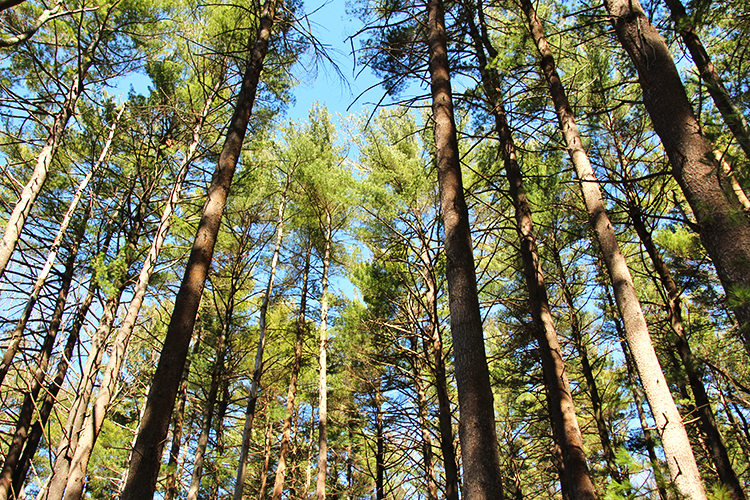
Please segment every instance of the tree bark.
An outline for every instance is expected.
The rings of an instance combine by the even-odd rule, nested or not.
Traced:
[[[541,56],[540,64],[550,89],[564,139],[581,185],[591,224],[597,237],[613,285],[617,306],[624,323],[627,340],[656,421],[669,467],[672,480],[678,492],[688,500],[706,500],[706,494],[684,425],[673,399],[652,344],[646,323],[627,264],[618,244],[615,232],[606,211],[592,166],[584,149],[570,105],[555,66],[554,58],[544,36],[541,21],[534,10],[530,0],[521,0],[521,5],[528,19],[530,31]]]
[[[69,252],[55,306],[47,328],[47,332],[39,352],[36,369],[29,374],[28,386],[17,421],[14,434],[0,473],[0,500],[21,497],[23,483],[18,490],[13,488],[12,476],[20,461],[24,446],[27,440],[36,408],[36,401],[42,388],[53,349],[61,324],[68,295],[74,274],[74,266],[80,244],[84,238],[87,216],[81,223]]]
[[[165,481],[165,495],[164,500],[175,500],[177,493],[177,474],[179,453],[181,449],[184,420],[185,407],[187,399],[191,361],[188,357],[179,389],[179,399],[176,410],[173,415],[172,432],[172,439],[168,462],[168,472]],[[193,345],[193,355],[197,355],[200,344],[200,337],[197,335]]]
[[[36,159],[36,163],[29,180],[25,186],[9,218],[0,242],[0,278],[2,277],[18,242],[26,220],[41,189],[45,183],[51,162],[62,140],[63,134],[68,122],[75,112],[77,102],[84,89],[84,80],[90,67],[93,63],[92,55],[101,40],[102,29],[79,56],[81,63],[72,81],[60,110],[55,116],[50,133],[42,149]]]
[[[274,282],[282,244],[287,189],[285,189],[278,209],[278,222],[277,231],[269,278],[259,312],[259,336],[254,368],[244,426],[236,481],[232,500],[242,500],[247,471],[247,460],[250,444],[252,425],[255,416],[258,394],[263,368],[263,360],[267,329],[267,313]]]
[[[238,97],[236,107],[228,128],[227,136],[208,194],[194,243],[177,297],[162,351],[148,398],[141,428],[136,441],[127,479],[122,494],[122,500],[144,500],[153,498],[162,451],[181,376],[183,372],[200,300],[210,264],[230,186],[247,128],[265,55],[267,51],[276,8],[276,0],[268,0],[261,13],[258,33]]]
[[[495,499],[502,489],[495,424],[493,400],[483,338],[482,321],[479,305],[467,206],[464,198],[453,108],[443,6],[442,0],[428,0],[428,43],[435,145],[441,208],[444,224],[450,318],[453,341],[456,379],[460,411],[459,430],[463,468],[463,496],[473,500]]]
[[[91,179],[107,156],[117,125],[126,106],[123,106],[109,129],[108,137],[97,160],[92,168],[81,181],[61,222],[57,233],[53,241],[45,263],[38,275],[32,290],[27,300],[22,316],[18,321],[11,337],[11,341],[3,356],[0,366],[0,386],[2,384],[14,357],[18,350],[24,331],[38,299],[39,295],[56,260],[58,252],[71,220],[86,189]]]
[[[680,0],[665,0],[676,28],[688,49],[703,81],[705,82],[708,90],[722,117],[748,159],[750,159],[750,128],[743,113],[736,105],[727,91],[717,70],[712,62]]]
[[[35,455],[52,411],[53,406],[57,401],[57,396],[64,382],[68,367],[75,348],[79,341],[80,332],[91,304],[98,288],[97,280],[92,275],[86,296],[80,304],[75,317],[56,369],[55,375],[48,387],[38,412],[37,420],[32,426],[21,456],[12,476],[12,485],[13,491],[20,491],[25,481],[32,459]],[[49,481],[40,493],[40,497],[47,488]]]
[[[563,298],[567,306],[572,339],[580,358],[582,371],[586,382],[592,405],[592,411],[597,428],[603,453],[609,474],[613,481],[622,483],[623,479],[615,460],[615,453],[611,442],[609,429],[603,411],[603,406],[598,387],[589,358],[587,346],[583,343],[583,335],[581,329],[581,322],[574,303],[573,294],[568,283],[568,277],[562,262],[554,236],[550,240],[553,259],[557,268]]]
[[[218,340],[216,348],[216,359],[213,366],[209,391],[204,409],[202,426],[194,454],[193,462],[194,466],[190,485],[187,496],[187,500],[197,500],[201,481],[203,474],[203,465],[210,432],[212,428],[212,423],[219,387],[224,370],[224,360],[226,353],[226,341],[230,323],[226,322]]]
[[[115,339],[91,413],[84,426],[75,449],[66,485],[65,500],[77,500],[82,497],[87,466],[117,388],[118,382],[131,336],[147,290],[148,284],[154,270],[165,239],[171,225],[171,218],[179,199],[182,186],[200,140],[200,131],[222,80],[220,75],[212,93],[208,98],[193,130],[192,140],[186,152],[161,215],[160,222],[138,277],[128,309]]]
[[[713,413],[709,399],[701,376],[698,372],[683,326],[680,292],[666,264],[663,260],[646,226],[631,187],[625,183],[629,215],[636,231],[653,264],[662,285],[667,293],[666,304],[672,329],[676,337],[675,346],[683,365],[691,388],[707,449],[715,467],[720,480],[726,488],[731,498],[735,500],[746,500],[742,487],[733,467]]]
[[[296,337],[294,357],[291,369],[286,405],[286,415],[283,425],[282,436],[272,496],[272,500],[280,500],[283,492],[288,457],[291,445],[291,430],[295,409],[295,401],[297,390],[297,384],[301,366],[303,342],[307,327],[306,322],[306,310],[312,243],[308,240],[305,256],[302,280],[301,296],[296,328]]]
[[[497,93],[497,78],[488,70],[483,46],[490,44],[485,43],[471,16],[469,22],[479,63],[484,90],[489,100],[497,134],[499,138],[504,165],[515,210],[516,228],[518,234],[526,284],[529,295],[529,305],[537,340],[539,344],[554,436],[560,447],[571,500],[593,500],[599,498],[589,474],[583,443],[563,358],[549,306],[545,282],[538,253],[530,203],[526,195],[521,169],[518,164],[516,153],[504,106]],[[490,57],[497,56],[496,51],[491,48]]]
[[[319,425],[318,442],[319,446],[318,471],[316,486],[316,495],[318,500],[325,500],[326,494],[327,459],[327,356],[328,334],[327,325],[328,303],[328,284],[330,265],[330,257],[332,233],[332,223],[330,210],[325,208],[325,236],[323,262],[323,272],[321,286],[321,309],[319,357]]]
[[[605,3],[619,40],[630,56],[639,74],[644,103],[671,163],[674,176],[681,188],[697,220],[701,240],[713,262],[740,327],[740,335],[744,342],[746,351],[750,354],[750,302],[746,298],[750,289],[750,223],[745,216],[738,201],[727,196],[720,182],[720,168],[714,159],[713,148],[709,141],[703,136],[667,45],[649,21],[638,0],[606,0]]]

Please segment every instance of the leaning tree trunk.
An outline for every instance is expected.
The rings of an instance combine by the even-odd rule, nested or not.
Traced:
[[[221,75],[217,81],[212,93],[208,98],[193,130],[192,140],[186,152],[163,210],[157,230],[145,259],[133,292],[133,296],[114,342],[98,393],[95,399],[92,411],[84,426],[75,449],[66,485],[65,500],[78,500],[82,497],[88,463],[116,390],[126,352],[145,296],[149,281],[153,273],[165,239],[169,231],[172,215],[178,202],[183,183],[198,146],[201,129],[222,80]]]
[[[16,490],[12,488],[12,476],[19,464],[24,446],[27,440],[36,408],[36,401],[43,386],[49,362],[62,321],[68,294],[74,275],[74,266],[80,244],[84,237],[88,217],[84,217],[69,251],[56,303],[47,328],[47,332],[38,355],[37,367],[31,374],[27,384],[28,390],[23,401],[10,447],[6,454],[0,475],[0,500],[20,497],[21,489]]]
[[[77,102],[84,90],[84,82],[88,71],[93,62],[92,56],[100,41],[104,30],[100,29],[94,38],[78,57],[82,62],[72,81],[60,110],[55,116],[46,142],[36,159],[36,163],[29,180],[22,190],[20,197],[9,218],[0,242],[0,279],[3,275],[18,242],[25,223],[34,203],[46,180],[52,160],[62,140],[63,134],[70,119],[74,114]]]
[[[46,280],[56,261],[58,252],[71,220],[86,189],[91,179],[107,156],[117,125],[126,106],[122,106],[116,118],[110,127],[107,139],[97,160],[94,165],[81,181],[60,224],[59,228],[50,248],[46,262],[38,274],[32,290],[27,300],[21,317],[17,322],[9,345],[4,352],[2,362],[0,362],[0,386],[2,384],[14,357],[18,350],[26,326]]]
[[[676,336],[675,346],[684,367],[693,395],[706,447],[713,462],[720,480],[733,500],[742,500],[746,498],[739,480],[735,472],[711,408],[711,404],[702,379],[697,368],[683,328],[680,292],[666,264],[663,260],[646,226],[631,187],[626,181],[625,185],[629,214],[634,227],[652,262],[662,285],[667,292],[666,303],[672,329]]]
[[[265,55],[267,51],[276,7],[276,0],[267,0],[260,18],[260,26],[229,127],[227,135],[209,191],[194,243],[177,297],[162,351],[149,394],[141,427],[137,437],[127,479],[122,494],[121,500],[141,500],[153,498],[161,456],[179,384],[184,368],[200,300],[209,268],[229,190],[247,128]]]
[[[287,466],[286,462],[290,451],[291,443],[291,430],[295,409],[295,401],[297,390],[297,384],[301,366],[303,343],[307,327],[306,322],[306,309],[311,253],[311,244],[308,240],[302,279],[300,304],[296,328],[296,337],[294,357],[292,365],[286,404],[286,415],[283,425],[282,436],[272,496],[272,500],[281,500]]]
[[[712,62],[680,0],[664,0],[670,10],[676,28],[688,49],[697,68],[700,76],[704,82],[722,117],[748,159],[750,159],[750,128],[743,113],[734,102],[726,89],[716,68]]]
[[[651,465],[653,470],[659,496],[659,500],[668,500],[665,484],[659,460],[656,453],[656,445],[651,432],[651,428],[648,423],[639,386],[629,350],[626,340],[626,336],[621,324],[616,316],[613,319],[616,331],[624,358],[627,378],[626,386],[630,389],[643,434],[644,442]],[[609,309],[616,315],[616,309],[608,286],[604,284],[605,295]]]
[[[744,215],[742,207],[738,201],[727,196],[720,182],[720,168],[715,161],[712,144],[703,136],[667,45],[647,18],[638,0],[606,0],[605,3],[620,41],[629,54],[639,73],[644,103],[671,163],[673,173],[696,217],[701,240],[713,262],[739,324],[746,351],[750,354],[750,301],[746,298],[750,289],[750,223]]]
[[[566,145],[578,176],[591,223],[600,246],[614,289],[616,302],[625,327],[626,337],[660,433],[671,476],[679,494],[689,500],[706,500],[706,494],[684,425],[673,399],[651,341],[646,323],[626,261],[619,247],[614,229],[607,214],[592,166],[584,149],[570,105],[555,66],[554,58],[544,36],[541,22],[529,0],[521,0],[521,5],[528,19],[530,31],[541,56],[541,68],[548,83]]]
[[[317,500],[325,500],[326,494],[327,460],[327,360],[328,334],[327,326],[328,304],[328,284],[330,265],[330,258],[332,231],[332,223],[330,210],[325,207],[325,244],[323,259],[323,272],[321,284],[321,300],[320,305],[321,309],[319,359],[319,425],[318,442],[319,446],[318,471],[316,486],[316,492]]]
[[[92,339],[92,343],[76,394],[76,398],[71,408],[66,425],[66,431],[60,441],[53,471],[48,487],[41,497],[47,500],[60,500],[66,496],[66,489],[70,482],[71,476],[76,476],[76,471],[70,472],[77,461],[76,455],[80,440],[87,442],[85,421],[90,400],[99,372],[99,368],[105,349],[106,341],[110,335],[123,294],[129,283],[127,273],[136,258],[138,242],[144,222],[147,216],[150,197],[153,193],[149,188],[144,193],[137,205],[135,218],[125,237],[127,244],[123,266],[123,274],[114,282],[115,291],[106,302],[96,331]],[[126,207],[123,203],[123,214]]]
[[[597,428],[603,453],[609,474],[613,481],[623,483],[623,478],[616,464],[614,448],[610,438],[610,432],[604,415],[603,404],[591,363],[589,359],[588,349],[583,340],[583,335],[580,318],[575,306],[573,295],[568,282],[568,277],[562,262],[559,249],[553,236],[550,243],[553,258],[560,280],[560,286],[564,301],[567,306],[572,339],[580,358],[582,371],[587,385],[591,403],[591,409]]]
[[[483,46],[490,46],[488,39],[485,44],[471,16],[468,20],[479,63],[483,86],[491,107],[497,133],[499,137],[503,161],[515,210],[516,227],[520,241],[520,251],[523,263],[532,319],[540,349],[554,436],[561,449],[564,470],[567,477],[571,500],[594,500],[598,497],[590,477],[585,454],[583,450],[583,441],[578,422],[566,369],[550,309],[545,282],[538,253],[530,203],[526,194],[521,171],[517,160],[516,151],[503,104],[496,90],[498,79],[488,68]],[[494,57],[497,52],[491,48],[489,56]]]
[[[428,43],[435,145],[441,208],[444,224],[444,243],[447,262],[447,275],[451,329],[452,333],[460,414],[459,433],[462,453],[464,497],[474,500],[496,498],[502,490],[492,394],[484,344],[481,315],[479,305],[468,212],[464,197],[453,109],[443,5],[441,0],[428,0]]]
[[[36,453],[42,438],[54,405],[57,401],[57,396],[64,382],[73,352],[79,341],[80,332],[83,327],[89,309],[98,288],[98,281],[92,275],[87,293],[77,310],[75,317],[56,369],[55,375],[49,385],[39,408],[37,420],[32,426],[21,456],[12,476],[12,485],[13,491],[19,491],[24,483],[32,460]],[[40,495],[47,489],[46,484]]]
[[[248,403],[243,431],[237,474],[233,496],[233,500],[242,500],[247,470],[247,460],[250,444],[252,425],[255,415],[258,393],[263,367],[263,359],[267,329],[267,313],[273,286],[283,238],[283,228],[287,189],[285,189],[278,209],[278,224],[276,238],[269,277],[259,313],[259,337],[252,380],[248,398]]]

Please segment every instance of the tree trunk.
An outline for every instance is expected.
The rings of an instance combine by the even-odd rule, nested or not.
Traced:
[[[432,442],[430,432],[430,418],[427,398],[424,386],[422,370],[422,364],[417,353],[419,352],[416,334],[411,339],[411,354],[410,359],[414,381],[414,387],[417,397],[417,406],[422,443],[422,452],[424,464],[424,468],[425,480],[427,488],[427,500],[438,500],[438,492],[432,448]]]
[[[376,450],[375,465],[376,469],[375,488],[375,500],[385,500],[385,491],[384,487],[385,477],[385,449],[384,426],[384,420],[382,406],[380,388],[378,380],[378,385],[375,389],[376,431]]]
[[[517,160],[516,151],[503,104],[496,91],[498,80],[487,67],[483,46],[490,46],[490,58],[497,55],[486,37],[481,36],[472,17],[468,19],[479,63],[483,86],[490,103],[497,133],[499,137],[504,165],[515,210],[516,226],[520,242],[520,251],[524,267],[524,274],[529,295],[529,305],[537,339],[539,343],[554,435],[561,449],[564,470],[566,474],[571,500],[593,500],[598,498],[589,474],[583,443],[563,358],[549,306],[545,282],[538,253],[530,203],[526,195],[522,174]]]
[[[560,286],[568,311],[572,339],[580,358],[582,371],[588,388],[592,406],[592,411],[597,428],[603,453],[609,474],[613,481],[622,483],[623,479],[615,460],[615,453],[611,442],[609,429],[603,411],[603,406],[598,387],[589,358],[587,346],[583,343],[583,335],[581,329],[581,322],[574,301],[573,294],[569,287],[567,274],[561,260],[559,248],[553,235],[550,241],[552,254],[560,279]]]
[[[165,481],[165,493],[164,500],[175,500],[177,493],[177,474],[179,453],[181,448],[185,408],[187,398],[191,361],[188,357],[179,389],[179,399],[176,410],[173,415],[172,432],[172,439],[168,462],[168,472]],[[200,337],[197,335],[193,345],[193,355],[197,355],[200,342]]]
[[[638,0],[606,0],[605,3],[620,41],[629,54],[639,73],[644,103],[671,163],[673,174],[684,193],[697,220],[701,240],[713,262],[739,324],[746,351],[750,354],[750,303],[745,298],[750,287],[750,222],[744,217],[740,203],[726,195],[720,182],[720,168],[715,161],[712,146],[702,133],[684,89],[672,57],[665,43],[646,16]]]
[[[671,326],[676,337],[675,346],[684,367],[692,392],[706,445],[720,480],[734,500],[745,500],[744,492],[732,465],[712,411],[710,402],[701,376],[698,371],[683,328],[680,292],[667,266],[657,249],[645,224],[639,207],[629,184],[625,183],[629,215],[634,227],[653,264],[662,285],[667,293],[666,301]]]
[[[57,366],[55,376],[49,385],[38,412],[37,421],[33,424],[17,466],[13,472],[12,481],[13,491],[20,491],[25,481],[31,462],[37,451],[40,442],[42,438],[58,394],[64,382],[70,359],[72,359],[73,351],[78,344],[80,333],[89,309],[98,288],[97,280],[92,275],[87,293],[80,305],[77,312]],[[40,498],[44,494],[49,484],[49,480],[40,493]]]
[[[286,203],[286,188],[278,209],[279,219],[269,278],[259,313],[259,336],[254,368],[244,426],[236,481],[232,500],[242,500],[247,470],[247,460],[250,444],[252,425],[255,414],[259,387],[263,369],[263,359],[267,329],[267,312],[274,283],[283,237],[284,216]]]
[[[428,43],[435,145],[441,208],[444,226],[450,317],[453,342],[460,415],[459,432],[464,473],[463,482],[464,497],[474,500],[495,499],[502,490],[494,415],[493,398],[485,352],[467,207],[464,198],[453,109],[443,5],[441,0],[428,0]]]
[[[84,238],[87,216],[81,223],[69,252],[55,306],[47,328],[47,332],[38,355],[37,367],[30,375],[28,382],[28,391],[25,395],[16,425],[14,434],[0,473],[0,500],[20,497],[23,483],[18,490],[13,489],[12,476],[19,464],[24,446],[27,440],[36,408],[36,402],[43,385],[52,351],[60,328],[67,298],[74,275],[74,266],[80,244]]]
[[[107,155],[119,120],[126,107],[122,106],[116,118],[110,127],[107,139],[97,160],[92,168],[81,181],[65,214],[50,248],[46,262],[38,274],[33,288],[27,300],[22,316],[18,321],[11,337],[11,342],[4,353],[0,368],[0,386],[2,384],[14,357],[18,350],[25,328],[42,289],[50,272],[56,261],[58,252],[71,220],[90,181]]]
[[[171,224],[171,217],[178,202],[184,180],[200,140],[200,131],[222,80],[221,75],[217,81],[213,92],[207,100],[193,130],[192,140],[186,152],[161,215],[160,222],[138,277],[128,309],[115,339],[91,413],[85,424],[74,452],[66,487],[65,500],[79,500],[83,493],[85,477],[89,460],[116,391],[120,374],[129,342],[152,275]]]
[[[226,322],[217,342],[216,351],[216,358],[212,372],[210,387],[204,409],[202,426],[194,454],[193,462],[194,464],[192,477],[190,487],[187,496],[187,500],[197,500],[201,481],[203,474],[203,465],[207,446],[212,425],[212,421],[216,404],[219,387],[224,370],[224,360],[226,352],[226,341],[230,323]]]
[[[669,8],[676,28],[688,49],[697,68],[701,79],[705,82],[709,92],[725,122],[747,157],[750,160],[750,129],[743,113],[732,100],[719,75],[717,70],[712,62],[680,0],[664,0]]]
[[[706,500],[706,495],[686,430],[671,394],[649,336],[647,325],[624,257],[618,245],[615,232],[607,214],[592,166],[584,149],[572,111],[557,71],[552,53],[544,37],[541,21],[534,10],[530,0],[521,0],[522,7],[527,16],[531,33],[541,55],[541,67],[549,86],[564,138],[581,185],[591,224],[596,234],[614,289],[616,302],[624,323],[627,341],[640,376],[659,431],[672,478],[678,492],[688,500]]]
[[[301,366],[303,342],[307,327],[306,322],[306,308],[312,244],[308,241],[305,255],[299,311],[296,328],[296,338],[294,358],[292,364],[286,406],[286,417],[283,424],[282,436],[272,497],[273,500],[280,500],[283,492],[287,465],[286,461],[290,451],[291,429],[295,411],[295,401],[297,390],[297,384]]]
[[[247,128],[265,55],[267,50],[276,7],[276,0],[267,0],[260,18],[260,26],[229,127],[227,135],[209,191],[195,240],[175,303],[174,309],[146,405],[143,422],[135,444],[133,456],[121,500],[145,500],[153,498],[162,451],[181,376],[183,372],[200,300],[210,264],[230,186]]]
[[[270,409],[266,413],[266,422],[264,440],[264,454],[263,463],[260,476],[260,484],[258,492],[258,500],[266,500],[266,491],[272,444],[272,439],[273,423],[270,418],[271,414]]]
[[[319,361],[319,425],[318,442],[319,446],[318,469],[316,488],[316,495],[318,500],[325,500],[326,492],[327,460],[327,354],[328,336],[327,325],[328,303],[328,284],[330,265],[330,256],[332,232],[332,223],[330,210],[325,208],[325,246],[323,258],[323,272],[321,286],[321,309],[320,332]]]
[[[438,402],[438,418],[440,434],[440,445],[443,457],[445,492],[446,500],[458,500],[458,468],[456,463],[451,406],[446,377],[442,337],[440,329],[440,320],[437,307],[437,291],[438,287],[434,262],[430,255],[430,246],[427,240],[427,236],[420,226],[419,236],[420,246],[421,273],[426,287],[424,298],[426,311],[428,319],[428,334],[423,340],[425,355],[433,360],[432,366]]]
[[[29,180],[25,186],[9,218],[0,242],[0,278],[2,277],[18,242],[27,218],[39,193],[44,185],[52,160],[62,140],[63,134],[68,122],[75,112],[77,102],[84,89],[84,80],[93,61],[91,56],[99,44],[103,30],[99,30],[99,34],[95,37],[78,57],[82,62],[72,81],[60,110],[55,116],[46,142],[36,159],[36,163]]]
[[[664,479],[661,470],[660,462],[655,451],[655,443],[648,424],[643,406],[643,402],[628,346],[626,341],[626,337],[618,318],[613,319],[625,362],[626,373],[627,377],[627,385],[631,391],[642,431],[644,437],[644,441],[652,468],[654,472],[654,476],[660,500],[668,500]],[[608,306],[611,311],[616,314],[615,306],[608,287],[605,283],[604,287]]]

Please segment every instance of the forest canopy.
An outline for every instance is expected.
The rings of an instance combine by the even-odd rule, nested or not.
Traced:
[[[0,416],[0,500],[149,499],[376,499],[744,500],[750,492],[750,132],[750,4],[742,1],[532,0],[352,0],[344,7],[353,31],[333,45],[319,37],[321,30],[337,33],[336,19],[314,17],[320,5],[292,0],[225,2],[113,0],[0,0]],[[318,101],[299,118],[288,118],[301,86],[318,77],[346,89],[349,71],[367,83],[362,94],[340,97],[350,114],[335,114]]]

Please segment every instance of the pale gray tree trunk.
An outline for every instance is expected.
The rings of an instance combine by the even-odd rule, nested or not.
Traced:
[[[580,183],[591,224],[595,232],[614,289],[615,299],[625,327],[626,339],[642,381],[646,395],[653,412],[669,466],[671,478],[679,493],[687,500],[706,500],[706,494],[684,425],[673,399],[651,341],[646,323],[626,261],[619,247],[614,229],[607,215],[595,174],[585,150],[568,100],[555,66],[554,58],[544,36],[542,24],[529,0],[521,0],[521,5],[528,19],[530,31],[541,56],[541,67],[548,84],[558,117],[561,130]]]
[[[31,293],[30,293],[21,317],[17,322],[9,344],[0,363],[0,386],[2,384],[20,344],[22,337],[31,314],[49,274],[55,263],[58,252],[71,220],[86,189],[91,179],[107,156],[117,125],[125,107],[123,106],[110,127],[108,135],[99,157],[91,169],[80,182],[65,214],[50,248],[45,264],[39,272]]]
[[[327,356],[328,334],[327,324],[328,306],[328,285],[330,265],[330,257],[332,233],[332,222],[330,210],[325,208],[325,237],[323,261],[323,272],[321,284],[321,306],[319,358],[319,425],[318,442],[319,446],[318,471],[316,486],[316,495],[318,500],[325,500],[326,494],[327,460]]]
[[[254,368],[243,431],[238,467],[233,496],[233,500],[242,500],[247,470],[247,460],[250,444],[252,425],[255,415],[258,393],[263,367],[263,360],[267,329],[267,313],[273,288],[283,238],[284,216],[286,204],[286,190],[285,188],[278,210],[278,222],[276,238],[269,277],[259,313],[259,336]]]

